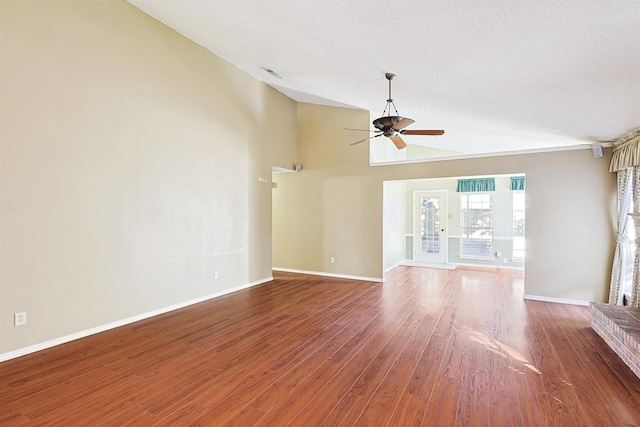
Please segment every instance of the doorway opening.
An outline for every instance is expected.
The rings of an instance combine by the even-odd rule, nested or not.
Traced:
[[[525,234],[526,205],[525,174],[520,174],[422,179],[412,180],[385,181],[383,197],[384,204],[383,221],[383,263],[385,273],[398,265],[409,265],[454,268],[460,265],[524,270],[526,241]]]

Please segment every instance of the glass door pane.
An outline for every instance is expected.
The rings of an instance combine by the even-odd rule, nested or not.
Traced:
[[[421,211],[420,215],[421,221],[420,228],[421,226],[421,254],[440,254],[440,197],[431,197],[429,198],[421,198],[420,202],[421,206]]]
[[[445,264],[447,255],[447,238],[446,234],[447,218],[446,205],[447,195],[446,190],[439,190],[435,191],[418,191],[414,192],[414,215],[413,234],[414,250],[413,254],[414,261],[419,262],[433,264]]]

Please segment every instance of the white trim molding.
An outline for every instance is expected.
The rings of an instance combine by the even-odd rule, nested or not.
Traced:
[[[303,270],[292,269],[286,268],[273,267],[272,270],[277,271],[295,273],[322,276],[340,278],[356,280],[364,281],[377,282],[383,283],[383,278],[376,278],[370,277],[339,274],[323,272]]]
[[[577,300],[550,297],[531,295],[526,294],[522,297],[526,300],[529,300],[545,302],[564,304],[572,305],[587,306],[591,305],[589,301]]]
[[[494,242],[495,240],[504,241],[509,241],[513,240],[513,237],[495,236],[493,238]],[[455,235],[449,234],[448,237],[450,239],[460,239],[460,235]]]
[[[386,273],[387,273],[399,266],[405,264],[403,263],[407,261],[401,261],[383,271]]]
[[[411,260],[406,260],[400,263],[401,266],[420,267],[431,268],[453,270],[456,269],[456,265],[450,263],[442,264],[436,264],[430,263],[418,262]]]
[[[554,147],[547,147],[521,150],[503,151],[452,156],[439,157],[404,160],[399,160],[383,162],[370,163],[370,166],[374,167],[379,166],[388,166],[408,164],[419,163],[436,162],[454,160],[472,159],[492,157],[511,156],[532,154],[565,151],[569,151],[587,149],[592,150],[592,144],[578,144],[573,145]],[[604,142],[598,144],[604,147],[609,147],[613,144]]]
[[[173,305],[112,322],[92,328],[43,342],[5,353],[0,354],[0,362],[2,362],[32,353],[59,345],[112,329],[169,312],[235,292],[268,282],[273,281],[273,276],[253,282],[228,289],[219,292],[183,302]]]
[[[458,255],[458,258],[461,259],[483,261],[495,261],[500,258],[491,255],[487,256],[475,255]]]
[[[449,265],[463,267],[484,268],[502,270],[510,270],[523,271],[525,266],[517,266],[501,264],[482,264],[466,263],[459,262],[455,263],[449,263]]]

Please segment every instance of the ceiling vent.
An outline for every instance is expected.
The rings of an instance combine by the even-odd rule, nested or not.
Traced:
[[[264,67],[263,69],[273,76],[274,77],[279,79],[283,79],[283,76],[276,71],[271,68]]]

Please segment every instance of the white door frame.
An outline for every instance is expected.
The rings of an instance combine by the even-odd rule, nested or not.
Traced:
[[[448,204],[448,190],[415,190],[413,196],[413,260],[418,263],[441,264],[447,264],[448,260],[448,214],[447,210]],[[420,220],[420,208],[418,200],[425,197],[436,197],[440,198],[439,237],[439,246],[440,252],[437,254],[422,254],[421,245]]]

